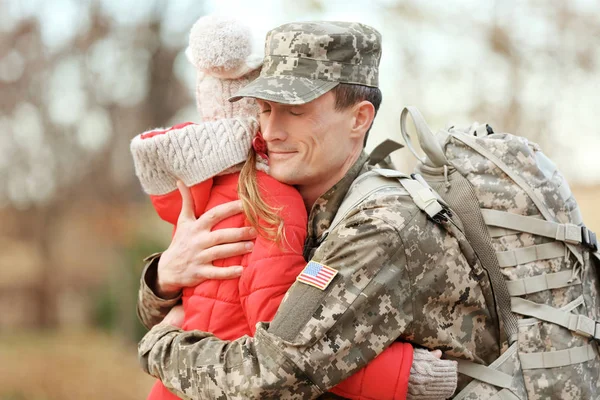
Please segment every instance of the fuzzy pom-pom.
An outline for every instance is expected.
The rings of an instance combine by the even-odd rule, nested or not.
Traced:
[[[199,70],[209,75],[213,75],[223,78],[237,78],[257,66],[248,66],[247,61],[251,56],[254,49],[252,33],[249,27],[235,19],[221,16],[206,16],[199,19],[191,29],[188,48],[186,53],[191,63]]]

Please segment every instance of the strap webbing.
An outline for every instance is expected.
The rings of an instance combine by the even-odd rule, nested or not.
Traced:
[[[495,238],[522,233],[522,232],[515,230],[488,225],[489,226],[487,226],[490,237]],[[543,217],[541,216],[531,216],[529,217],[534,218],[543,219]]]
[[[386,139],[385,141],[381,143],[373,149],[369,156],[369,160],[368,165],[375,165],[381,162],[389,155],[393,152],[399,149],[404,147],[403,145],[397,142],[390,139]]]
[[[399,188],[400,186],[397,179],[389,179],[376,172],[370,171],[358,177],[349,190],[347,195],[340,206],[330,226],[323,235],[333,230],[347,215],[350,211],[354,209],[368,197],[372,194],[381,189],[389,187],[392,188]],[[396,171],[398,176],[396,178],[405,177],[410,178],[406,175]]]
[[[458,372],[478,380],[498,387],[507,388],[512,388],[511,383],[513,378],[509,375],[497,370],[489,368],[489,367],[466,360],[457,360],[458,366]]]
[[[512,213],[488,209],[481,209],[486,224],[490,225],[533,234],[550,238],[572,244],[580,244],[582,238],[581,227],[573,224],[562,224],[546,221],[536,218],[519,215]]]
[[[421,113],[416,107],[409,106],[402,109],[400,121],[402,135],[409,149],[417,159],[427,165],[434,167],[439,167],[449,164],[442,147],[434,135],[431,131]],[[412,118],[416,129],[418,139],[421,147],[428,157],[422,158],[416,151],[411,141],[406,125],[406,121],[409,114]]]
[[[492,225],[488,226],[488,233],[492,239],[493,238],[503,237],[505,236],[517,234],[521,232],[504,228],[492,226],[490,226]]]
[[[507,281],[508,290],[511,296],[520,296],[535,293],[546,290],[559,288],[581,284],[580,280],[573,277],[573,270],[566,270],[555,273],[544,274],[532,277],[511,281]]]
[[[567,304],[566,305],[561,307],[560,310],[567,311],[571,311],[584,304],[585,302],[583,295],[580,295],[572,301]]]
[[[513,312],[526,316],[532,317],[561,326],[569,330],[585,337],[592,337],[600,341],[600,323],[584,315],[575,314],[570,312],[558,309],[548,305],[537,303],[514,296],[511,300],[511,307]]]
[[[494,308],[500,321],[501,330],[499,334],[500,342],[507,340],[509,344],[513,343],[517,335],[517,319],[510,309],[510,295],[507,289],[506,280],[500,269],[495,249],[492,244],[492,240],[487,233],[488,229],[480,210],[478,198],[473,185],[459,173],[452,177],[452,183],[448,191],[439,190],[451,210],[460,218],[468,244],[476,253],[483,267],[488,275],[492,291],[485,291],[486,301],[490,306],[496,303]],[[429,183],[436,189],[444,187],[444,183],[433,180]]]
[[[388,187],[403,187],[418,207],[432,217],[438,214],[443,208],[430,188],[415,180],[409,176],[398,171],[389,169],[374,169],[360,176],[353,184],[349,191],[347,196],[343,201],[327,232],[335,228],[346,216],[350,211],[355,208],[369,196],[379,190]]]
[[[396,170],[392,169],[377,168],[371,170],[370,173],[373,173],[387,178],[406,179],[412,180],[411,176]]]
[[[522,399],[513,393],[510,389],[505,388],[500,391],[488,399],[491,400],[522,400]]]
[[[517,348],[518,344],[515,342],[494,361],[487,367],[484,367],[493,370],[497,370],[501,368],[507,362],[511,364],[514,362],[512,357],[517,357]],[[457,394],[452,399],[459,400],[472,399],[473,390],[479,383],[477,379],[472,381]],[[465,362],[463,361],[456,360],[459,361],[458,367],[460,368],[460,363]],[[520,375],[520,369],[514,372]],[[505,388],[500,391],[510,390]],[[501,378],[505,380],[507,378]]]
[[[423,210],[431,219],[443,210],[443,208],[438,201],[436,197],[429,188],[424,186],[419,181],[408,179],[401,179],[400,182],[409,194],[419,209]]]
[[[519,357],[523,371],[524,370],[546,368],[553,368],[586,362],[594,359],[597,355],[593,345],[588,344],[584,346],[571,348],[564,350],[546,352],[526,353],[519,352]]]
[[[535,261],[560,257],[564,257],[566,252],[563,244],[559,242],[552,242],[539,245],[530,246],[513,250],[500,252],[496,252],[500,267],[510,267]]]

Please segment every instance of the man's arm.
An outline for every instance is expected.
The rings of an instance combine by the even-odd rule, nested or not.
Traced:
[[[364,366],[380,353],[404,331],[412,319],[412,305],[404,251],[397,228],[405,222],[398,214],[392,224],[383,217],[386,209],[375,208],[361,211],[349,218],[330,234],[314,255],[313,259],[338,270],[338,274],[324,291],[297,281],[290,289],[271,325],[258,324],[255,338],[244,337],[231,342],[219,340],[210,334],[197,331],[183,332],[172,326],[158,325],[143,338],[138,349],[142,365],[147,372],[156,377],[178,395],[187,398],[313,398],[337,384]]]
[[[254,339],[246,336],[232,342],[222,341],[208,333],[197,331],[183,332],[176,327],[163,324],[156,325],[144,338],[140,344],[139,351],[142,367],[148,373],[162,380],[163,384],[180,397],[186,399],[208,398],[217,399],[261,399],[270,398],[311,399],[316,397],[322,392],[280,349],[281,343],[272,341],[273,337],[267,333],[265,323],[259,323]]]
[[[181,300],[181,293],[170,299],[165,299],[156,294],[156,289],[152,288],[156,285],[157,279],[157,271],[158,263],[161,253],[156,253],[144,259],[145,264],[140,281],[140,287],[138,292],[137,313],[139,319],[146,328],[150,329],[157,324],[161,322],[170,310],[174,306]]]

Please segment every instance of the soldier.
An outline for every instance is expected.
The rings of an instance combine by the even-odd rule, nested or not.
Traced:
[[[301,278],[288,291],[272,323],[258,323],[255,338],[243,337],[234,341],[222,341],[205,332],[179,330],[180,310],[176,307],[182,287],[197,284],[203,280],[239,276],[237,267],[212,268],[211,261],[251,251],[252,231],[244,228],[211,232],[212,226],[222,219],[242,211],[239,203],[224,204],[196,219],[182,210],[176,234],[166,252],[146,258],[137,311],[143,323],[152,330],[139,343],[139,355],[143,368],[183,398],[310,398],[333,396],[325,392],[367,364],[398,338],[429,349],[442,349],[447,356],[488,364],[499,356],[499,324],[485,275],[477,263],[464,257],[452,232],[426,217],[399,187],[377,191],[347,214],[335,228],[329,230],[333,218],[354,180],[368,170],[363,145],[382,98],[378,87],[378,66],[381,53],[381,36],[376,30],[363,24],[340,22],[289,23],[267,33],[265,61],[259,77],[239,92],[233,101],[246,96],[256,98],[261,108],[260,123],[268,151],[271,176],[278,180],[298,187],[310,215],[304,256],[308,263],[303,276],[316,275],[325,279],[314,285]],[[408,389],[439,398],[447,381],[438,379],[427,385],[414,384]]]

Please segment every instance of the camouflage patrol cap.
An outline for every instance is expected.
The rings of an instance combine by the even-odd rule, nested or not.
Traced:
[[[340,83],[346,83],[378,87],[378,67],[381,54],[381,34],[370,26],[354,22],[309,22],[289,23],[269,31],[266,37],[264,63],[259,77],[245,87],[229,100],[236,101],[244,97],[252,97],[285,104],[303,104],[311,101],[331,90]]]

